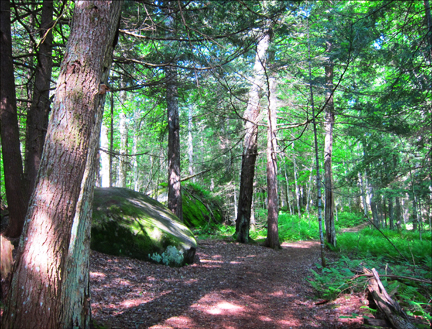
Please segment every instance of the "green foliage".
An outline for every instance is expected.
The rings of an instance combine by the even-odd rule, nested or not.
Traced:
[[[335,223],[336,228],[347,228],[356,226],[361,224],[365,222],[365,220],[363,216],[359,213],[344,212],[340,212],[338,215],[338,219]]]
[[[185,224],[190,228],[198,228],[210,231],[217,228],[218,225],[225,221],[225,216],[223,208],[223,203],[221,199],[215,196],[209,191],[197,184],[189,183],[182,186],[182,196],[183,216]]]
[[[363,289],[365,282],[357,282],[354,284],[349,280],[355,275],[351,270],[358,267],[361,262],[357,260],[352,260],[347,257],[342,257],[330,267],[323,268],[320,264],[316,263],[316,271],[312,269],[312,276],[307,279],[307,280],[315,289],[318,293],[320,297],[328,299],[334,299],[343,291],[350,289],[351,292],[355,291],[359,291],[359,289]]]
[[[422,240],[419,240],[418,232],[406,231],[407,230],[395,231],[384,229],[381,231],[386,235],[399,251],[399,252],[382,236],[380,232],[375,229],[365,228],[359,232],[348,232],[343,234],[338,237],[338,246],[339,250],[348,253],[354,253],[363,256],[385,256],[392,259],[403,260],[410,260],[414,259],[415,262],[420,262],[425,264],[430,261],[430,255],[432,254],[431,237],[431,232],[424,232],[422,235]]]
[[[318,220],[309,220],[304,217],[300,218],[295,215],[290,215],[282,212],[279,216],[279,235],[280,241],[295,241],[304,240],[319,239]]]
[[[178,267],[182,265],[184,260],[183,252],[178,250],[175,246],[174,246],[169,245],[166,249],[162,254],[154,253],[152,255],[148,255],[149,259],[150,259],[157,263],[161,263],[168,266]]]
[[[316,264],[316,269],[312,269],[308,281],[315,289],[318,295],[324,298],[331,299],[335,298],[341,293],[359,291],[365,289],[366,278],[362,277],[352,280],[354,273],[362,272],[364,267],[371,269],[376,268],[381,277],[383,285],[390,296],[396,298],[409,315],[416,315],[421,317],[430,324],[432,319],[427,310],[428,302],[432,296],[432,285],[403,278],[385,278],[387,274],[397,276],[411,277],[428,280],[432,280],[431,233],[424,233],[421,241],[417,232],[382,230],[403,255],[402,257],[377,230],[366,228],[357,233],[345,233],[338,236],[338,247],[342,254],[336,262],[329,264],[329,268],[323,268],[320,264]]]

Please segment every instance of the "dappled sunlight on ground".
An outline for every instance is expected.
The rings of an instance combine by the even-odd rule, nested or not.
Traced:
[[[178,268],[172,268],[161,265],[126,258],[109,256],[92,252],[91,267],[92,316],[97,323],[111,329],[130,328],[221,328],[225,329],[262,328],[360,328],[360,320],[339,320],[339,308],[329,304],[317,305],[306,296],[313,296],[313,291],[304,279],[309,275],[308,269],[319,260],[319,243],[306,241],[304,249],[300,243],[284,244],[284,249],[277,251],[256,245],[246,245],[209,240],[201,241],[197,253],[200,259],[200,263]],[[355,311],[349,307],[345,313]]]

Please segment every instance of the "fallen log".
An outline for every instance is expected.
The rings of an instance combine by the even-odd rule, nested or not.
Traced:
[[[399,304],[388,295],[385,289],[380,280],[378,273],[375,269],[372,269],[372,272],[365,268],[364,269],[364,273],[369,277],[368,282],[368,289],[374,301],[378,308],[392,326],[393,328],[398,329],[415,329],[416,327],[411,322],[408,316],[402,309]]]

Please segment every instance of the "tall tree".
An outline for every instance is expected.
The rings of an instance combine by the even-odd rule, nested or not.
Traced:
[[[325,64],[325,76],[326,82],[325,86],[326,92],[325,121],[324,125],[325,129],[324,162],[324,175],[325,197],[325,212],[326,234],[326,238],[327,242],[336,247],[336,235],[334,219],[334,205],[333,184],[332,161],[333,135],[333,129],[335,120],[333,92],[333,67],[334,65],[331,57],[332,43],[331,39],[326,41],[327,47],[326,51],[328,55],[328,58]]]
[[[181,195],[180,158],[180,123],[178,103],[178,82],[177,69],[174,60],[175,56],[171,58],[171,63],[165,68],[166,90],[167,115],[168,123],[168,208],[183,222],[182,199]],[[176,13],[174,10],[175,1],[168,1],[167,17],[168,21],[167,25],[168,31],[168,36],[172,37],[176,37]]]
[[[26,131],[24,174],[27,200],[29,199],[34,187],[42,153],[48,121],[50,106],[49,94],[53,62],[52,54],[53,46],[53,36],[52,32],[53,24],[53,12],[54,8],[52,0],[44,0],[42,8],[41,21],[39,32],[41,40],[38,48],[36,52],[37,60],[34,85],[31,105],[27,114]]]
[[[1,101],[0,106],[1,134],[2,151],[6,197],[8,202],[9,216],[9,224],[4,234],[6,237],[16,238],[20,236],[24,222],[24,219],[27,206],[27,201],[24,187],[22,159],[21,154],[17,110],[15,85],[13,60],[12,55],[10,1],[0,1],[0,97]]]
[[[74,222],[75,215],[81,214],[81,207],[86,208],[91,216],[91,206],[88,197],[92,195],[94,184],[89,184],[88,194],[82,193],[82,187],[86,184],[85,175],[90,153],[93,162],[96,152],[97,143],[90,143],[90,139],[98,141],[100,126],[95,128],[97,121],[97,108],[104,94],[100,90],[101,84],[106,83],[102,78],[110,68],[106,66],[107,50],[112,48],[118,26],[117,22],[120,14],[121,1],[76,1],[72,30],[61,67],[52,114],[48,127],[44,149],[35,186],[20,242],[9,296],[3,316],[2,328],[68,328],[75,327],[88,328],[90,323],[83,321],[76,323],[74,315],[66,317],[73,308],[78,312],[89,314],[88,296],[81,299],[78,307],[74,304],[75,300],[65,297],[76,294],[76,285],[66,286],[67,281],[79,282],[79,278],[71,279],[77,259],[69,254],[73,249],[73,243],[77,242],[73,227],[78,226],[79,222]],[[88,262],[79,269],[88,273]],[[81,285],[88,286],[88,275]]]
[[[253,79],[251,88],[249,92],[249,100],[244,114],[245,126],[245,131],[244,144],[242,156],[242,162],[239,197],[236,224],[236,229],[237,241],[243,243],[247,243],[249,238],[249,234],[251,211],[251,207],[253,192],[253,186],[257,153],[258,123],[260,111],[260,100],[262,91],[264,84],[266,55],[270,40],[270,31],[266,30],[257,45],[255,61],[253,69]]]
[[[266,246],[275,249],[280,249],[280,244],[278,230],[278,224],[279,202],[277,184],[277,142],[276,138],[277,124],[277,83],[274,71],[268,78],[268,92],[269,96],[268,113],[267,142],[267,183],[268,205],[268,214],[267,221],[268,225],[266,243],[265,241]]]

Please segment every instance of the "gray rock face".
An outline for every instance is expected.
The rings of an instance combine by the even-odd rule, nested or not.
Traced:
[[[122,188],[95,188],[95,193],[93,207],[93,213],[91,247],[94,250],[113,255],[121,255],[150,261],[150,256],[156,253],[162,255],[168,246],[175,246],[183,255],[183,265],[193,263],[197,245],[193,233],[172,213],[168,209],[158,202],[141,193]]]

